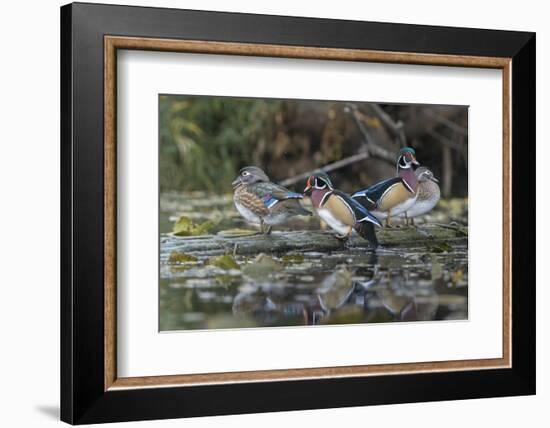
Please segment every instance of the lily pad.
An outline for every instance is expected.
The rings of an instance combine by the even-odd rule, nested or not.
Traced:
[[[189,217],[181,216],[175,223],[173,227],[173,233],[178,236],[196,236],[208,234],[210,230],[214,225],[214,223],[210,221],[198,224],[192,221]]]
[[[205,265],[209,265],[214,266],[221,268],[225,270],[236,269],[240,269],[239,265],[232,256],[228,255],[224,255],[220,256],[215,256],[211,257],[205,261]]]

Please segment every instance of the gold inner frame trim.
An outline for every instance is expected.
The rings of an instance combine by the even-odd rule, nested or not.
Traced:
[[[511,58],[448,55],[296,46],[146,38],[110,36],[104,36],[104,330],[104,390],[136,388],[272,381],[284,381],[319,378],[359,377],[363,376],[505,368],[511,367],[511,277],[512,273],[511,258],[511,216],[512,212],[511,199],[512,174],[511,153],[511,89],[512,75]],[[503,293],[502,358],[410,363],[271,370],[121,378],[117,377],[116,356],[116,223],[116,176],[116,111],[117,49],[271,57],[427,65],[502,69],[503,86]]]

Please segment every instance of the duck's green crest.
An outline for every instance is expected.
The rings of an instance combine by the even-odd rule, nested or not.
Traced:
[[[400,150],[398,155],[397,158],[398,158],[402,155],[406,153],[410,153],[416,156],[416,152],[415,151],[412,147],[405,147]]]
[[[314,173],[315,176],[323,180],[328,186],[332,188],[333,186],[333,185],[330,178],[327,173],[326,173],[323,171],[318,171]]]

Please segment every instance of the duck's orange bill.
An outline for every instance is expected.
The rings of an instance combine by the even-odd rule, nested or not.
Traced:
[[[306,187],[303,192],[304,193],[306,193],[312,189],[311,178],[310,176],[307,181]]]

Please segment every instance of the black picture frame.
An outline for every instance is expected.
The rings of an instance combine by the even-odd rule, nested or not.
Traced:
[[[535,394],[535,37],[534,33],[244,14],[75,3],[61,7],[61,420],[76,424],[340,407]],[[118,390],[104,390],[104,221],[104,121],[104,35],[109,35],[359,49],[437,54],[501,57],[512,58],[512,208],[512,228],[512,367],[507,369],[479,370],[374,376]]]

